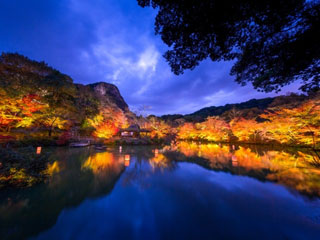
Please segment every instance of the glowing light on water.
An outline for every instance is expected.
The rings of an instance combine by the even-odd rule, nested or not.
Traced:
[[[236,156],[232,156],[232,166],[233,166],[235,167],[239,165],[238,161]]]
[[[39,154],[37,155],[41,154],[41,150],[42,148],[41,147],[37,147],[36,152],[36,154]]]
[[[97,153],[93,155],[92,155],[86,160],[82,166],[82,168],[92,169],[92,171],[96,174],[101,172],[105,172],[107,170],[111,168],[115,165],[115,162],[113,154],[108,152],[104,152],[100,153]]]
[[[128,154],[127,155],[126,153],[125,158],[124,164],[127,168],[130,164],[130,155]]]
[[[54,163],[50,164],[48,164],[48,166],[46,170],[45,171],[48,175],[52,176],[55,172],[56,173],[60,172],[60,167],[59,162],[55,161]]]

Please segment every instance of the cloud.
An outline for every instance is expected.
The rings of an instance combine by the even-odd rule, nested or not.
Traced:
[[[38,0],[21,1],[17,0],[0,0],[0,44],[2,51],[19,52],[33,59],[47,62],[48,64],[69,75],[78,83],[86,84],[101,81],[110,82],[116,84],[124,98],[131,108],[138,108],[143,104],[151,107],[148,113],[159,115],[169,113],[190,113],[203,107],[244,101],[254,98],[259,98],[276,95],[256,92],[251,86],[242,87],[234,82],[229,72],[233,62],[219,62],[203,61],[194,71],[186,71],[184,75],[177,76],[172,73],[165,59],[161,56],[167,49],[159,37],[154,35],[154,20],[157,10],[139,7],[136,1],[116,0],[81,0],[63,0],[59,1],[51,0],[42,1]],[[296,85],[286,88],[283,92],[297,89]]]
[[[148,81],[154,74],[156,72],[157,64],[159,57],[159,53],[153,45],[149,43],[141,44],[139,45],[144,45],[146,47],[138,48],[134,49],[126,44],[125,42],[121,42],[121,36],[117,35],[110,38],[103,38],[99,40],[99,43],[92,45],[92,52],[89,54],[93,57],[89,61],[98,61],[99,65],[104,68],[107,80],[111,79],[115,82],[120,83],[129,79],[136,78]],[[86,51],[85,55],[89,55]]]

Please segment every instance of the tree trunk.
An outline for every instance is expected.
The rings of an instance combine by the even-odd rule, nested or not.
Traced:
[[[55,118],[51,124],[49,129],[48,136],[51,137],[53,130],[53,126],[57,118]]]
[[[51,137],[52,135],[52,127],[50,127],[48,132],[48,136]]]
[[[6,133],[7,131],[9,133],[11,129],[11,126],[9,124],[6,129]]]

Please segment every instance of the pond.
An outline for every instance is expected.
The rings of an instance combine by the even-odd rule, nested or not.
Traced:
[[[50,149],[52,162],[48,165],[49,179],[44,183],[25,189],[9,189],[0,191],[0,238],[9,239],[29,238],[34,239],[231,239],[319,239],[320,233],[320,169],[317,165],[317,158],[312,153],[290,149],[268,149],[264,147],[209,144],[202,144],[194,142],[178,142],[166,147],[136,146],[111,147],[104,151],[99,152],[92,148],[62,148]]]

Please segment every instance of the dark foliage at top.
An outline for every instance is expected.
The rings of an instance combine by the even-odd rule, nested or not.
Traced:
[[[151,6],[159,9],[155,24],[155,32],[161,35],[162,39],[170,48],[164,55],[175,74],[181,74],[187,69],[193,69],[203,60],[209,57],[212,61],[229,60],[235,61],[231,74],[236,76],[236,81],[242,85],[251,82],[256,89],[267,92],[280,90],[280,88],[297,80],[302,80],[302,90],[307,91],[314,89],[319,89],[320,69],[320,49],[319,45],[320,39],[320,0],[287,0],[267,1],[245,0],[227,0],[223,1],[213,0],[192,0],[188,1],[172,0],[138,0],[140,7]]]

